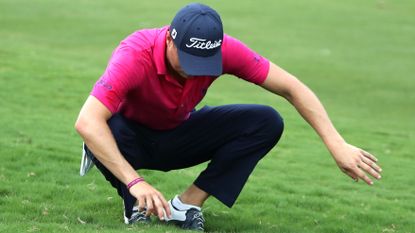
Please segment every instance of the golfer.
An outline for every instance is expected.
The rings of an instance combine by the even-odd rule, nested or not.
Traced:
[[[115,50],[104,73],[96,83],[81,110],[75,126],[84,141],[81,176],[94,164],[117,191],[124,203],[124,219],[126,224],[150,221],[150,215],[155,214],[160,220],[172,222],[185,229],[204,231],[203,204],[209,196],[213,196],[227,206],[232,207],[255,166],[279,141],[284,127],[283,121],[279,113],[269,106],[249,104],[236,104],[195,109],[196,105],[202,100],[211,84],[223,74],[234,75],[288,100],[319,135],[341,170],[356,181],[361,179],[371,186],[369,175],[379,180],[381,170],[375,157],[369,153],[346,142],[336,130],[322,105],[313,92],[296,78],[249,48],[242,42],[224,33],[220,16],[215,10],[203,4],[190,4],[181,9],[176,15],[170,25],[160,28],[139,30],[125,38]],[[168,200],[139,173],[140,168],[164,171],[187,168],[208,161],[207,167],[184,192]]]

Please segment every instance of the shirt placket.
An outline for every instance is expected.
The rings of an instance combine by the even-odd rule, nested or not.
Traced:
[[[168,75],[166,75],[166,79],[170,84],[174,86],[176,92],[178,93],[175,99],[175,100],[177,107],[177,113],[179,113],[183,111],[186,105],[185,102],[185,89],[187,85],[186,85],[190,80],[188,80],[184,86],[180,85],[177,80],[176,80],[172,77]]]

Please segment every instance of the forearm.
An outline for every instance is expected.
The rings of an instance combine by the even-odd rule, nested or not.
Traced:
[[[284,96],[297,110],[301,115],[315,130],[321,138],[331,153],[337,146],[344,143],[344,140],[341,136],[337,131],[330,120],[326,111],[320,101],[316,96],[309,88],[302,84],[299,84],[297,88],[285,96]]]
[[[344,143],[344,141],[331,122],[322,104],[312,91],[295,77],[271,62],[268,77],[262,85],[264,88],[287,99],[297,110],[301,115],[315,130],[321,138],[331,153],[336,150],[336,147]]]
[[[85,130],[81,131],[78,131],[90,150],[91,150],[97,159],[115,176],[122,182],[125,184],[138,177],[137,173],[121,154],[117,146],[113,136],[107,124],[99,122],[90,122]]]
[[[137,173],[122,155],[117,146],[112,133],[107,123],[107,121],[112,115],[110,111],[100,102],[95,97],[90,96],[85,103],[75,124],[75,128],[84,140],[88,147],[99,161],[114,175],[122,182],[126,184],[139,176]]]

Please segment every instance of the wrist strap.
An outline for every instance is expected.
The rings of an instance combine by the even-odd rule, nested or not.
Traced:
[[[140,182],[144,181],[144,178],[140,177],[138,178],[137,178],[133,180],[127,184],[127,188],[128,190],[133,186]]]

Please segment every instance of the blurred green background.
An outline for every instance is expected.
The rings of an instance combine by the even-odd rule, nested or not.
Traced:
[[[413,153],[415,146],[415,76],[415,2],[407,0],[337,1],[320,0],[242,1],[200,1],[214,7],[222,16],[225,32],[243,41],[250,47],[292,73],[314,90],[326,107],[333,121],[346,140],[371,152],[379,158],[384,171],[382,180],[369,187],[362,183],[355,183],[340,172],[317,136],[285,100],[269,93],[256,86],[230,76],[224,76],[214,83],[201,105],[217,105],[233,103],[259,103],[274,106],[285,118],[286,130],[280,143],[260,162],[233,209],[228,209],[213,198],[206,203],[207,230],[213,232],[415,232],[415,165]],[[82,141],[72,128],[78,113],[93,85],[103,72],[112,51],[124,37],[141,28],[159,27],[169,24],[177,10],[189,1],[124,1],[0,0],[0,232],[180,232],[179,229],[154,222],[150,225],[127,226],[122,223],[122,204],[115,192],[96,169],[81,179],[78,174]],[[148,181],[170,198],[187,187],[205,166],[204,164],[193,168],[169,173],[142,171]]]

